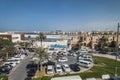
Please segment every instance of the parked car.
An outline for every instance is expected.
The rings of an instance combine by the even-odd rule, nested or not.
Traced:
[[[7,61],[2,65],[8,64],[12,66],[13,67],[15,67],[17,65],[16,62]]]
[[[12,68],[12,66],[10,65],[4,65],[0,68],[5,68],[9,70],[13,69]]]
[[[1,62],[5,59],[2,58],[0,58],[0,62]]]
[[[83,67],[89,68],[91,65],[92,67],[91,62],[83,60],[79,60],[78,64]]]
[[[120,77],[113,77],[108,80],[120,80]]]
[[[55,67],[56,73],[63,73],[61,65],[57,64],[56,65]]]
[[[79,65],[75,63],[76,64],[70,64],[71,71],[72,69],[75,73],[76,72],[80,71],[80,69]]]
[[[53,74],[54,72],[53,66],[52,65],[48,65],[47,68],[47,72],[46,70],[47,74]]]
[[[32,80],[32,78],[31,77],[27,77],[27,78],[24,79],[26,80]]]
[[[29,62],[31,63],[27,64],[26,69],[30,69],[35,68],[33,69],[37,70],[37,64],[33,62]]]
[[[16,63],[11,63],[13,62],[9,63],[12,67],[15,67],[16,65]]]
[[[19,57],[12,57],[11,59],[19,60],[20,62],[21,58]]]
[[[4,64],[4,66],[9,66],[12,70],[13,67],[9,64]]]
[[[71,70],[68,64],[64,64],[62,65],[64,72],[70,72]]]
[[[49,61],[45,64],[47,65],[51,65],[55,66],[55,62]]]
[[[9,74],[9,72],[10,70],[4,67],[1,67],[0,70],[0,75],[5,75]]]
[[[9,62],[16,63],[16,64],[20,63],[20,61],[15,59],[8,59],[7,61]]]
[[[64,62],[68,61],[67,57],[63,57],[57,60],[60,62]]]
[[[33,77],[35,74],[36,71],[33,67],[31,70],[30,68],[27,72],[27,76],[29,77]]]

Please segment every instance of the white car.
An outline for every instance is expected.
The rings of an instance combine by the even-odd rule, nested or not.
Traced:
[[[67,57],[63,57],[57,60],[60,62],[64,62],[68,61]]]
[[[12,67],[15,67],[16,65],[16,63],[11,63],[13,62],[9,63]]]
[[[48,65],[47,68],[47,74],[53,74],[54,72],[53,66],[52,65]]]
[[[8,62],[16,63],[16,64],[20,63],[20,60],[14,59],[8,59]]]
[[[63,73],[61,65],[57,64],[55,67],[56,73]]]
[[[63,64],[62,66],[64,71],[67,72],[71,72],[71,70],[68,64]]]
[[[26,56],[23,54],[19,56],[21,57],[20,58],[23,60]]]
[[[10,59],[19,60],[20,62],[21,58],[19,57],[13,57]]]
[[[13,62],[7,61],[2,65],[9,64],[13,67],[15,67],[17,64]]]

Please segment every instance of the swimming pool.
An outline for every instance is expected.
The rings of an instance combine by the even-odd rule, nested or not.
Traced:
[[[51,48],[68,48],[68,46],[55,44],[56,45],[50,45]]]

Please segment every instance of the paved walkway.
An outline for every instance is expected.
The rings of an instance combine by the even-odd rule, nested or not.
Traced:
[[[91,55],[95,56],[104,57],[112,59],[114,59],[115,61],[116,57],[116,56],[105,54],[97,54],[94,53]],[[120,61],[120,58],[116,59],[119,61]]]

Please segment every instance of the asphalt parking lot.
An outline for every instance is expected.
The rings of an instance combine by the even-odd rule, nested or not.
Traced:
[[[57,60],[56,59],[57,56],[55,55],[53,55],[51,59],[54,63],[55,61],[55,64],[60,64],[60,65],[64,64],[68,64],[68,65],[72,64],[77,63],[77,55],[76,57],[74,56],[69,56],[67,55],[62,57],[67,57],[68,61],[62,62],[60,62]],[[71,71],[70,74],[78,73],[83,72],[90,69],[92,67],[88,68],[87,68],[79,66],[80,67],[80,71],[77,72]],[[48,76],[50,75],[45,74]],[[61,73],[64,74],[66,73]],[[55,66],[54,65],[54,67],[55,67]],[[56,73],[55,72],[55,74],[56,74]]]

